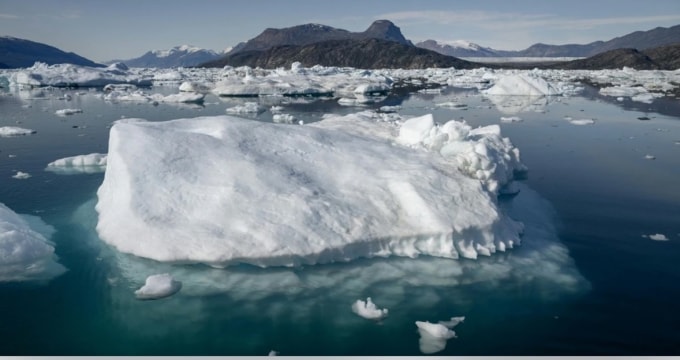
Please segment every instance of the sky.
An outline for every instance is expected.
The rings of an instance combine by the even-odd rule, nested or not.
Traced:
[[[467,40],[480,45],[502,50],[522,50],[535,43],[560,44],[574,43],[583,44],[599,40],[607,40],[636,31],[680,24],[680,0],[511,0],[349,0],[337,1],[315,0],[60,0],[0,0],[0,36],[11,36],[47,44],[101,62],[116,59],[132,59],[154,49],[161,50],[184,44],[220,51],[256,36],[267,28],[281,28],[310,23],[318,23],[357,32],[365,30],[373,21],[381,19],[391,20],[399,27],[406,38],[415,42],[430,39],[441,41]]]

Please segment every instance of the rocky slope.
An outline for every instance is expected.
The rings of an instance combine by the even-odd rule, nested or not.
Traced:
[[[71,52],[65,52],[57,48],[45,44],[7,36],[4,36],[0,38],[0,63],[4,64],[7,68],[23,68],[32,66],[36,62],[42,62],[50,65],[55,64],[67,63],[78,65],[99,67],[104,66]]]
[[[174,47],[168,50],[156,50],[150,51],[139,57],[126,60],[113,60],[108,63],[123,62],[129,67],[164,68],[181,67],[190,67],[198,65],[202,63],[214,60],[225,54],[214,51],[195,47],[188,45],[183,45]]]
[[[251,51],[244,51],[229,55],[216,61],[203,64],[204,67],[245,66],[266,68],[287,67],[294,62],[300,62],[303,66],[310,67],[316,65],[363,68],[361,69],[396,68],[409,69],[435,67],[475,68],[481,65],[437,53],[436,52],[397,42],[372,38],[372,39],[355,40],[351,39],[322,41],[306,45],[287,45],[273,47],[267,50]]]

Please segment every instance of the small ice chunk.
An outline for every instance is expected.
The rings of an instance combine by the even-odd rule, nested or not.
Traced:
[[[419,144],[430,135],[430,131],[435,127],[433,116],[428,114],[423,116],[412,118],[403,123],[399,130],[399,135],[397,139],[398,142],[405,145],[412,146]]]
[[[15,175],[12,176],[12,178],[17,179],[27,179],[31,177],[32,176],[28,173],[20,171],[17,171]]]
[[[364,318],[371,320],[380,320],[388,316],[388,309],[378,309],[376,305],[372,301],[370,297],[368,297],[365,302],[361,300],[356,300],[356,302],[352,304],[352,311],[358,315]]]
[[[36,132],[35,130],[12,126],[3,126],[5,127],[0,127],[0,137],[4,137],[19,136],[35,134]]]
[[[268,356],[278,356],[279,353],[277,351],[271,350],[268,354]]]
[[[141,300],[153,300],[168,297],[180,291],[182,284],[181,282],[176,280],[168,273],[160,274],[148,276],[144,286],[137,290],[135,292],[136,297]]]
[[[646,154],[645,157],[645,159],[649,160],[653,160],[657,158],[655,156],[650,154]]]
[[[511,116],[509,117],[501,117],[500,120],[501,122],[508,123],[519,122],[523,121],[523,119],[517,116]]]
[[[591,125],[595,123],[595,121],[591,119],[573,119],[568,121],[574,125]]]
[[[450,329],[464,321],[465,317],[453,317],[447,321],[441,321],[438,323],[434,323],[418,321],[415,322],[420,335],[419,344],[421,352],[425,354],[432,354],[444,350],[448,339],[457,337],[456,336],[455,332]]]
[[[387,113],[396,112],[400,110],[401,110],[401,106],[397,105],[393,106],[381,106],[379,110],[384,113]]]
[[[667,235],[663,234],[657,233],[658,234],[643,235],[644,238],[648,238],[652,240],[659,241],[666,241],[670,240],[665,236]]]
[[[465,318],[464,316],[459,316],[461,317],[450,317],[452,318],[448,321],[440,321],[439,324],[443,325],[450,329],[456,326],[460,323],[464,322]]]
[[[65,116],[72,115],[77,113],[81,113],[84,111],[81,109],[60,109],[55,112],[56,115],[61,116]]]
[[[105,171],[107,164],[107,154],[92,153],[85,155],[80,155],[58,159],[48,164],[45,170],[65,175],[87,173],[100,173]]]
[[[450,102],[437,103],[436,106],[439,107],[454,109],[467,109],[467,104],[460,103],[452,101],[448,101]]]
[[[296,120],[296,119],[293,115],[287,114],[274,114],[273,117],[273,122],[278,123],[293,124]]]
[[[232,114],[255,114],[265,111],[255,102],[247,102],[242,105],[239,105],[226,109],[226,112]]]

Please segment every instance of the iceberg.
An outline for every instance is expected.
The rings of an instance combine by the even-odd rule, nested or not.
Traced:
[[[441,321],[438,323],[434,323],[419,321],[415,322],[420,335],[419,344],[421,353],[430,354],[445,350],[447,340],[456,337],[455,331],[450,330],[465,319],[465,317],[452,317],[450,321]]]
[[[20,171],[17,171],[15,175],[12,176],[12,178],[21,180],[29,178],[33,176],[28,173]]]
[[[114,64],[106,68],[99,68],[75,65],[71,64],[62,64],[48,65],[44,63],[36,62],[32,67],[13,73],[10,79],[10,83],[14,85],[34,87],[41,86],[70,87],[74,86],[89,87],[102,87],[111,84],[121,84],[125,83],[140,86],[151,86],[152,82],[144,76],[135,73],[129,70],[120,68]]]
[[[57,258],[54,252],[54,246],[47,239],[55,230],[36,217],[21,216],[14,212],[5,205],[0,202],[0,282],[41,281],[49,280],[60,275],[67,270],[57,262]]]
[[[165,273],[163,274],[159,274],[148,276],[143,287],[135,291],[136,297],[141,300],[152,300],[159,299],[171,296],[180,291],[182,284],[181,282],[174,279],[170,274]]]
[[[373,320],[380,320],[388,316],[388,309],[379,309],[372,301],[369,296],[366,301],[360,300],[356,300],[356,302],[352,304],[352,311],[358,315],[366,319]]]
[[[87,173],[100,173],[105,171],[107,162],[107,154],[92,153],[85,155],[80,155],[58,159],[48,164],[45,170],[64,175]]]
[[[3,126],[5,127],[0,127],[0,137],[22,136],[35,134],[36,132],[35,130],[18,127],[12,126]]]
[[[100,238],[120,251],[163,262],[180,263],[202,263],[217,267],[240,263],[262,266],[288,266],[346,261],[359,258],[427,255],[448,258],[475,258],[511,248],[519,244],[523,226],[498,209],[496,188],[508,182],[513,171],[522,169],[517,150],[508,139],[501,138],[499,126],[475,129],[454,121],[429,131],[442,147],[440,152],[397,144],[398,125],[382,121],[373,111],[330,118],[303,127],[256,122],[229,116],[203,117],[162,122],[136,122],[116,123],[111,127],[106,173],[97,194],[98,222],[96,228]]]
[[[61,116],[66,116],[75,114],[79,113],[81,113],[84,111],[81,109],[60,109],[55,112],[56,115]]]
[[[488,95],[512,95],[535,96],[543,96],[562,95],[563,91],[560,87],[547,81],[543,78],[529,73],[518,73],[514,74],[504,74],[489,88],[481,92]]]

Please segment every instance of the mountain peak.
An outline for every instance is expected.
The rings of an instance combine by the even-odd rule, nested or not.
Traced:
[[[382,19],[375,21],[369,26],[367,30],[363,32],[363,37],[368,38],[378,38],[410,45],[412,44],[405,38],[401,32],[400,28],[390,21]]]

